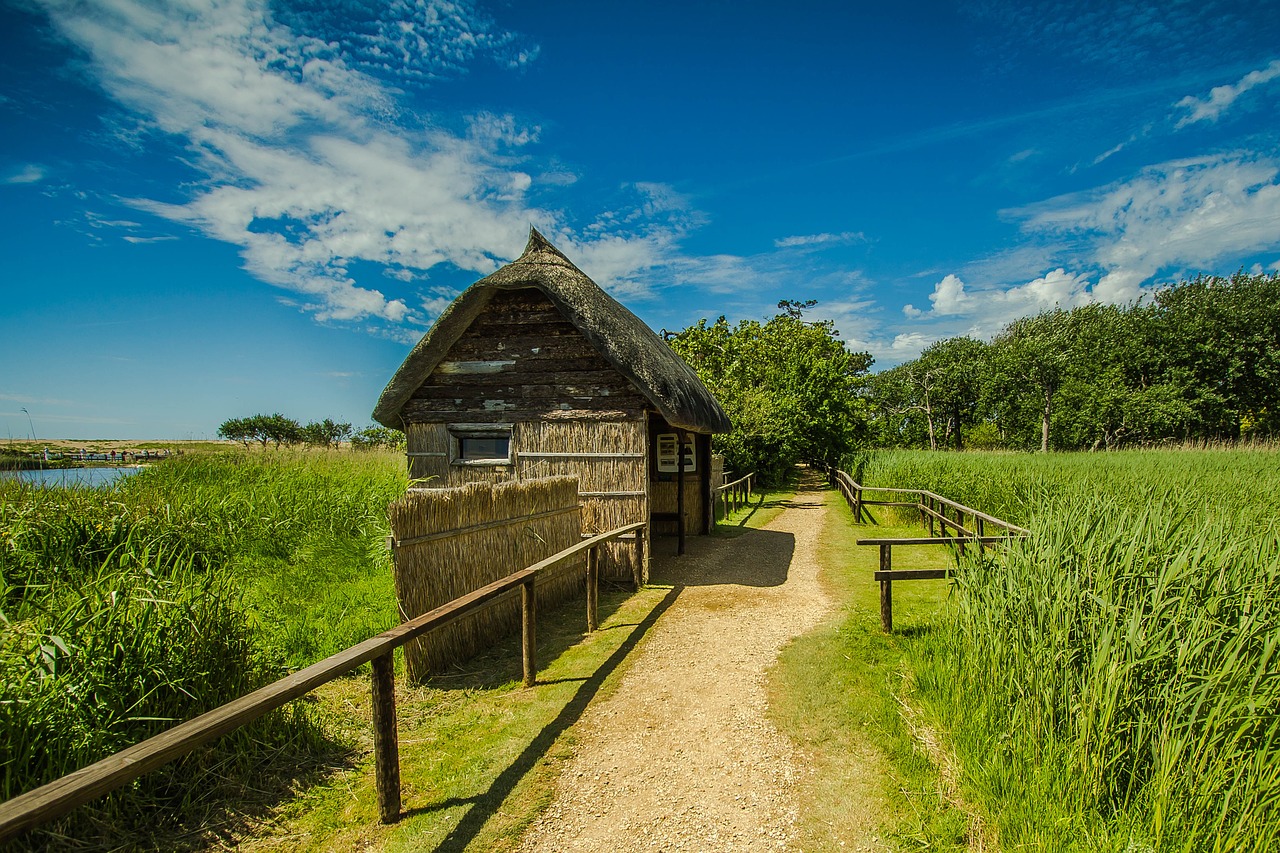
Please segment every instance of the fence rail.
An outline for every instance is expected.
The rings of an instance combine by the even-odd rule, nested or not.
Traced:
[[[840,490],[853,511],[855,519],[860,524],[864,515],[871,517],[865,506],[913,508],[919,512],[922,524],[927,526],[929,536],[921,538],[870,538],[857,540],[858,545],[879,547],[879,568],[873,576],[880,585],[880,609],[882,629],[887,633],[892,633],[892,581],[950,578],[950,569],[893,569],[892,553],[893,546],[944,545],[954,547],[962,557],[967,545],[976,545],[980,552],[986,547],[1002,544],[1030,535],[1030,531],[927,490],[863,486],[847,473],[834,468],[828,468],[828,479]],[[914,496],[915,500],[872,500],[865,497],[866,492]],[[1004,531],[1001,536],[987,536],[988,525]],[[957,535],[948,535],[949,527]]]
[[[752,497],[755,472],[751,472],[744,476],[715,488],[713,498],[713,521],[716,521],[714,505],[720,505],[721,509],[720,520],[727,518],[730,512],[734,512],[742,506],[747,504]]]
[[[522,649],[524,684],[533,685],[536,680],[536,615],[534,587],[543,572],[587,551],[587,604],[588,630],[598,629],[598,545],[631,534],[642,563],[646,522],[635,522],[584,540],[553,555],[259,689],[88,766],[0,804],[0,843],[56,818],[190,752],[200,746],[245,725],[368,662],[372,663],[371,687],[374,725],[375,777],[380,816],[384,824],[398,820],[401,811],[394,689],[394,650],[412,640],[482,608],[508,592],[520,587],[522,603]]]

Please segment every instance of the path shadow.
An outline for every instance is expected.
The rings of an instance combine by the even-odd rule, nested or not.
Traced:
[[[756,587],[774,587],[786,582],[795,547],[794,534],[762,529],[748,529],[733,538],[702,536],[686,539],[686,554],[682,556],[663,554],[652,557],[651,572],[652,582],[688,586],[731,584]]]
[[[408,809],[402,813],[402,819],[455,806],[470,804],[470,808],[449,834],[435,849],[441,853],[461,853],[473,842],[485,824],[498,810],[520,781],[548,751],[562,733],[577,722],[608,676],[622,663],[648,631],[675,601],[680,593],[680,587],[673,587],[601,666],[584,681],[554,720],[547,724],[510,766],[499,775],[485,792],[471,798],[458,798]]]

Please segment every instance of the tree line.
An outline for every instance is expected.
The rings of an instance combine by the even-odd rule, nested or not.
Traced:
[[[989,342],[962,335],[935,342],[912,361],[872,375],[870,354],[848,350],[831,321],[810,321],[804,315],[815,303],[784,300],[777,315],[767,321],[702,321],[668,337],[669,344],[692,366],[729,413],[735,430],[714,440],[732,471],[756,470],[767,480],[776,480],[795,463],[832,464],[869,447],[996,448],[1049,451],[1101,449],[1179,441],[1273,438],[1280,434],[1280,274],[1238,274],[1228,277],[1202,276],[1161,289],[1150,298],[1126,305],[1091,304],[1067,310],[1055,309],[1011,321]]]
[[[333,448],[338,448],[344,440],[357,449],[392,448],[403,447],[406,438],[400,432],[379,426],[370,426],[356,432],[349,422],[336,422],[329,418],[304,424],[279,413],[269,415],[261,414],[225,420],[216,431],[221,438],[242,443],[246,448],[257,442],[265,449],[271,443],[276,448],[302,445]]]
[[[959,336],[934,343],[915,360],[869,377],[865,391],[869,399],[873,443],[881,446],[1085,450],[1183,441],[1270,438],[1280,434],[1280,274],[1240,274],[1227,277],[1203,276],[1158,290],[1151,299],[1125,305],[1090,304],[1067,310],[1056,309],[1012,321],[989,343]]]

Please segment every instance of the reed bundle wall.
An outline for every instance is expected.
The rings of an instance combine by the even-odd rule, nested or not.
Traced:
[[[515,426],[517,464],[520,477],[556,475],[578,477],[580,497],[583,504],[583,531],[589,533],[601,533],[629,523],[648,520],[647,431],[643,420],[627,422],[577,421],[520,423]],[[616,582],[630,582],[639,577],[642,583],[648,579],[647,565],[636,565],[636,548],[626,541],[608,543],[600,548],[600,578]],[[559,456],[548,456],[539,454],[574,454]],[[651,549],[646,547],[643,554],[648,555]]]
[[[477,482],[510,482],[550,476],[577,477],[583,511],[583,532],[598,533],[648,518],[648,462],[646,456],[648,441],[645,422],[639,419],[632,421],[573,420],[517,422],[512,424],[511,449],[514,464],[474,466],[450,464],[448,426],[443,423],[412,423],[407,426],[410,477],[427,487],[446,488]],[[648,577],[647,565],[638,565],[634,547],[629,542],[612,542],[600,547],[600,577],[607,581],[632,582],[638,575],[643,583]]]
[[[508,483],[474,483],[450,489],[412,490],[389,506],[397,593],[405,619],[412,618],[580,542],[583,517],[575,478],[555,477]],[[518,593],[449,626],[436,630],[405,646],[407,676],[414,681],[442,671],[488,647],[499,638],[520,630],[520,609]],[[551,606],[580,593],[585,587],[585,558],[570,560],[541,579],[537,587],[538,606]]]

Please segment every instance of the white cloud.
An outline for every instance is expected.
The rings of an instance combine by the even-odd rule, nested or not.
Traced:
[[[791,236],[774,240],[775,248],[815,247],[835,244],[837,245],[863,241],[867,238],[863,232],[846,231],[846,232]]]
[[[169,235],[160,236],[143,237],[127,235],[122,238],[132,244],[146,244],[171,241],[179,239],[175,236]]]
[[[1132,139],[1120,143],[1100,154],[1092,160],[1092,165],[1098,165],[1124,149],[1128,143],[1134,141]]]
[[[47,170],[42,166],[35,164],[26,164],[11,171],[4,177],[2,183],[10,185],[23,185],[39,183],[47,175]]]
[[[1265,67],[1248,73],[1235,83],[1212,88],[1208,96],[1204,98],[1189,96],[1182,98],[1175,106],[1185,109],[1189,112],[1177,122],[1176,127],[1180,128],[1199,121],[1215,121],[1243,94],[1253,88],[1280,77],[1280,59],[1276,59]]]
[[[206,178],[186,203],[133,199],[133,205],[239,247],[246,270],[260,279],[302,295],[301,305],[322,320],[379,319],[393,324],[413,318],[407,301],[358,284],[348,269],[361,260],[405,270],[427,270],[443,262],[484,275],[523,243],[529,225],[553,226],[553,216],[525,202],[533,180],[503,152],[535,142],[539,131],[504,115],[481,114],[471,117],[466,136],[435,129],[407,130],[395,122],[395,94],[367,72],[381,64],[425,79],[455,70],[479,53],[511,45],[508,34],[484,35],[476,27],[485,22],[464,3],[424,0],[368,6],[378,21],[343,38],[319,39],[281,24],[265,0],[187,0],[157,5],[140,0],[95,0],[74,5],[45,0],[51,18],[61,31],[90,55],[93,71],[108,93],[162,131],[185,138]],[[323,36],[334,23],[322,10],[291,22],[314,25]]]
[[[1134,179],[1081,193],[1060,197],[1021,210],[1025,230],[1034,235],[1070,239],[1081,246],[1082,261],[1103,273],[1092,291],[1094,298],[1120,303],[1139,296],[1143,286],[1162,270],[1177,267],[1208,269],[1221,260],[1280,247],[1280,183],[1280,164],[1271,159],[1241,154],[1168,162],[1145,169]]]
[[[965,290],[964,282],[957,276],[953,274],[948,274],[936,284],[933,292],[928,297],[933,306],[932,312],[937,315],[952,315],[968,313],[973,303],[973,299]]]

